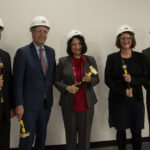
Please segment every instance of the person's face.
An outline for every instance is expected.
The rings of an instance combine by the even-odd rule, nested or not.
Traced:
[[[71,45],[71,49],[73,54],[73,56],[80,57],[81,56],[82,46],[81,41],[78,39],[77,38],[73,38]]]
[[[124,33],[119,37],[120,41],[120,44],[122,48],[127,49],[131,48],[132,42],[132,38],[130,34],[128,33]]]
[[[36,45],[37,44],[39,46],[45,45],[44,44],[47,38],[48,31],[49,31],[47,27],[43,26],[39,26],[35,28],[31,31],[32,33],[33,43],[34,41]]]

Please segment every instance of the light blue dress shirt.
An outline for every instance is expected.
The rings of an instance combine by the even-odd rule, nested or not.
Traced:
[[[43,50],[42,51],[45,61],[47,69],[48,67],[48,61],[46,56],[46,52],[43,44],[42,48]],[[34,45],[36,49],[37,53],[39,57],[40,60],[40,47],[36,44],[33,42]]]

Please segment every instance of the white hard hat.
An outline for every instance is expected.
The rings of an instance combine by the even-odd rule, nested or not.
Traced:
[[[0,26],[2,29],[3,30],[4,29],[4,25],[2,19],[0,17]]]
[[[43,16],[35,16],[37,17],[33,18],[32,23],[31,21],[30,30],[32,27],[41,26],[45,26],[49,29],[50,29],[49,22],[50,21],[46,20],[48,19]]]
[[[79,35],[83,35],[83,33],[78,30],[74,29],[75,30],[71,30],[67,35],[67,41],[73,37],[74,36]]]
[[[117,31],[117,35],[116,33],[117,36],[124,32],[130,32],[134,34],[134,32],[132,28],[133,27],[131,27],[128,25],[121,25]]]

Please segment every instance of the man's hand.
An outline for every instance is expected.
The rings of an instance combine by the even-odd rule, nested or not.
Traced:
[[[21,120],[24,113],[24,109],[23,105],[18,105],[15,110],[16,114],[18,119]]]

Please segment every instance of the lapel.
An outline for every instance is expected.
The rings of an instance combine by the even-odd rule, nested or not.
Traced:
[[[137,63],[136,59],[137,61],[137,58],[133,50],[132,52],[132,59],[130,64],[130,68],[132,68],[134,69],[130,71],[133,72],[131,71],[135,72],[133,71],[136,67],[135,63],[136,64]],[[130,73],[130,72],[129,71],[129,73]]]
[[[74,75],[72,61],[72,57],[70,56],[68,56],[67,61],[67,69],[69,73],[70,74],[73,81],[74,81]]]
[[[88,56],[83,55],[84,60],[85,58],[86,64],[84,64],[84,74],[87,73],[91,72],[90,71],[90,68],[88,68],[92,65],[91,64],[89,60]]]
[[[2,62],[2,64],[5,60],[4,55],[3,56],[2,52],[0,48],[0,59]],[[4,64],[3,63],[3,65],[4,65]]]
[[[42,66],[41,63],[41,62],[38,55],[35,47],[33,43],[32,42],[30,46],[31,50],[31,53],[35,62],[36,65],[40,67],[37,67],[41,70],[40,71],[44,77]]]
[[[150,59],[149,61],[150,55],[150,48],[147,49],[143,51],[144,57],[148,65],[150,66]]]
[[[111,66],[114,68],[111,68],[113,72],[119,73],[121,77],[123,73],[124,75],[123,67],[122,69],[123,63],[121,56],[121,52],[119,50],[119,53],[118,51],[113,59],[113,63],[112,61]]]
[[[50,75],[49,71],[50,72],[51,71],[52,63],[52,55],[50,51],[51,50],[47,50],[49,49],[45,46],[44,46],[46,54],[48,67],[47,66],[46,77],[47,79],[48,75]],[[43,73],[43,75],[44,75],[44,74]]]
[[[135,65],[134,67],[136,60],[136,56],[133,50],[132,51],[132,58],[131,59],[133,60],[131,61],[135,63],[130,63],[130,68],[133,68],[134,71]],[[119,51],[118,56],[118,60],[120,56],[120,61],[117,62],[121,64],[118,65],[122,68],[123,62],[122,63],[121,53]],[[127,67],[127,71],[129,71],[128,69],[128,65]],[[123,68],[122,71],[124,74]],[[133,70],[129,70],[131,71]],[[129,73],[130,75],[130,72]]]
[[[120,51],[117,53],[117,57],[116,60],[118,64],[118,65],[121,69],[123,64],[121,56],[121,52]]]
[[[5,74],[5,70],[8,70],[4,68],[8,67],[4,65],[7,63],[5,59],[5,56],[4,56],[2,51],[1,50],[0,48],[0,59],[3,64],[3,69],[4,67],[3,72],[3,74]]]

